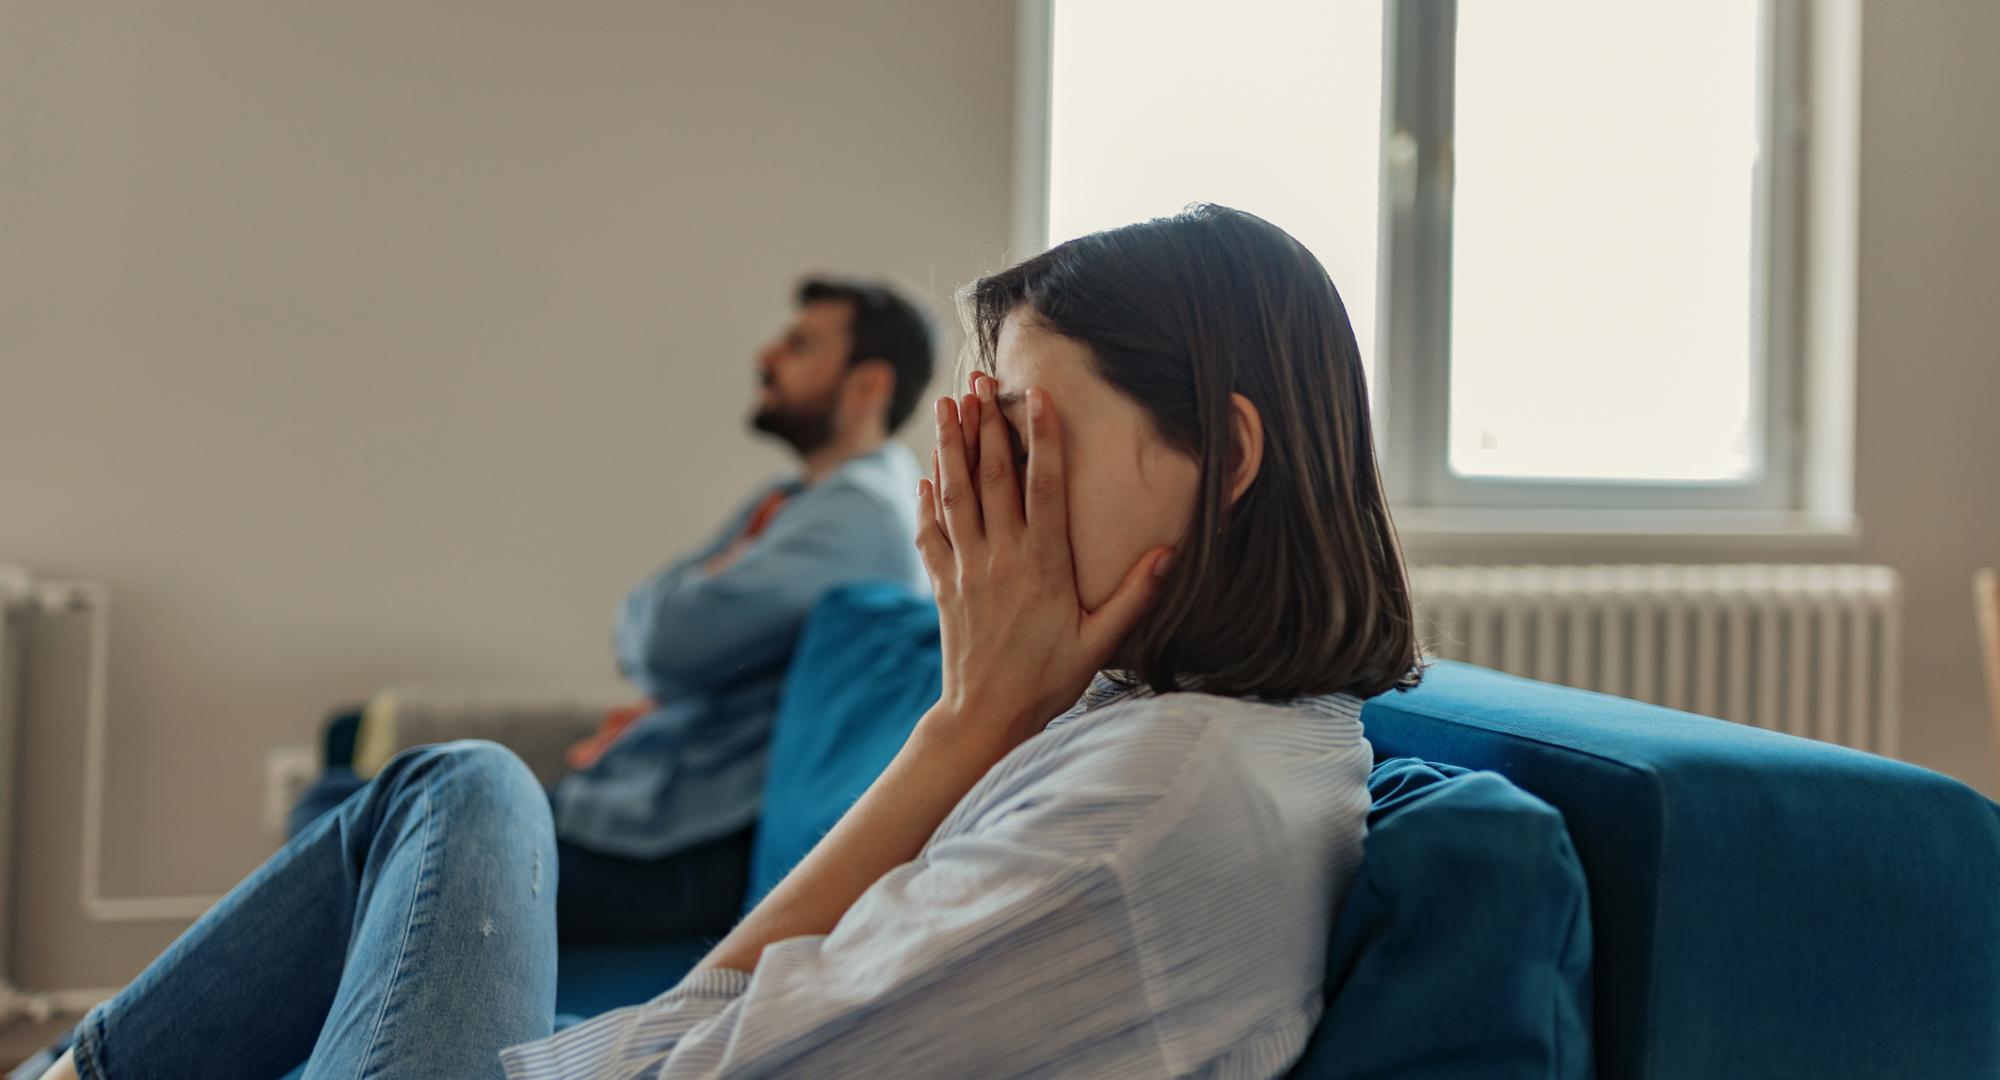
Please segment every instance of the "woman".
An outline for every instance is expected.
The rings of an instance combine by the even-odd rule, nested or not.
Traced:
[[[310,1056],[305,1075],[581,1077],[763,1075],[1279,1075],[1298,1057],[1320,1013],[1325,927],[1361,856],[1370,754],[1359,724],[1360,698],[1413,682],[1419,666],[1406,583],[1373,455],[1362,364],[1345,311],[1322,266],[1285,232],[1241,211],[1199,205],[1180,215],[1083,237],[973,285],[968,302],[981,363],[965,398],[939,400],[933,478],[920,484],[922,553],[942,616],[943,693],[887,769],[813,852],[670,993],[549,1036],[553,990],[552,846],[543,798],[517,760],[479,743],[414,752],[256,872],[120,995],[91,1014],[54,1076],[273,1075]]]

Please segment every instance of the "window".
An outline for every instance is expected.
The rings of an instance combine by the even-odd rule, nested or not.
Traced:
[[[1319,255],[1341,290],[1370,366],[1386,472],[1405,507],[1796,510],[1798,374],[1794,285],[1804,130],[1798,60],[1805,14],[1790,0],[1604,4],[1595,0],[1522,0],[1485,4],[1354,0],[1041,0],[1031,34],[1044,35],[1042,119],[1025,201],[1027,239],[1038,246],[1210,200],[1241,207],[1280,223]]]
[[[1211,0],[1057,0],[1052,8],[1046,235],[1048,243],[1178,210],[1192,201],[1216,202],[1255,212],[1287,229],[1321,260],[1340,288],[1365,356],[1373,334],[1378,253],[1383,9],[1380,0],[1254,0],[1221,8]]]

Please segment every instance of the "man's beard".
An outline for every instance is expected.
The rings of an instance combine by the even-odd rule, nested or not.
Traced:
[[[836,388],[815,401],[792,405],[776,403],[755,413],[749,422],[753,429],[771,434],[786,442],[800,455],[808,455],[824,447],[831,442],[835,434]]]

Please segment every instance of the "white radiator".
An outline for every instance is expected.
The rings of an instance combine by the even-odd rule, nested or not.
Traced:
[[[1595,690],[1893,756],[1897,749],[1900,588],[1896,573],[1887,567],[1850,565],[1597,565],[1593,566],[1427,566],[1410,568],[1423,640],[1433,654],[1546,681]]]

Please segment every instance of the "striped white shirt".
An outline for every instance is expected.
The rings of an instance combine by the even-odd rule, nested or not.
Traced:
[[[888,872],[861,896],[829,934],[788,939],[766,947],[754,972],[699,971],[650,1003],[614,1011],[546,1039],[503,1051],[506,1073],[515,1080],[800,1076],[828,1078],[906,1076],[1272,1077],[1296,1061],[1321,1014],[1326,937],[1335,909],[1361,860],[1371,755],[1360,726],[1360,701],[1345,694],[1274,703],[1183,692],[1159,696],[1099,676],[1078,705],[1010,753],[969,790],[913,861]]]

